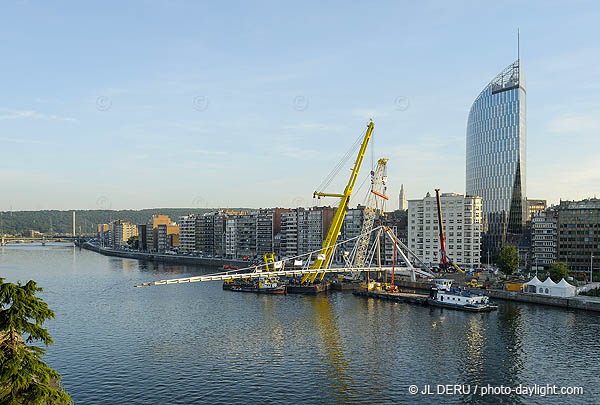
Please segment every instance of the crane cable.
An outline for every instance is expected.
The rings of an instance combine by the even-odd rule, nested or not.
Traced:
[[[352,202],[356,202],[356,198],[360,195],[360,193],[366,182],[371,176],[371,172],[369,172],[365,177],[358,188],[352,195],[349,204],[349,206],[351,206]],[[366,195],[363,201],[364,204],[365,202],[365,206],[370,193],[370,189]]]
[[[358,137],[349,150],[345,153],[332,170],[326,177],[316,190],[318,192],[323,192],[331,183],[353,154],[353,153],[361,144],[364,138],[367,129],[365,129]]]

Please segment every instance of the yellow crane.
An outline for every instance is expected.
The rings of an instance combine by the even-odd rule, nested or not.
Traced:
[[[321,250],[310,269],[318,270],[313,273],[305,274],[301,280],[301,283],[313,283],[318,277],[321,282],[325,273],[317,271],[328,266],[346,214],[352,191],[356,182],[363,159],[374,128],[374,124],[371,118],[367,128],[363,141],[359,150],[347,185],[342,194],[336,194],[320,192],[314,192],[313,197],[339,197],[340,201],[327,235],[323,243]]]

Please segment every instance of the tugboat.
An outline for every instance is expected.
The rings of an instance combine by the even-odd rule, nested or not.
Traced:
[[[256,280],[226,280],[223,285],[223,289],[226,290],[241,292],[249,292],[271,294],[286,294],[286,286],[280,283],[278,278],[262,277]]]
[[[451,287],[452,280],[448,279],[435,279],[436,287],[432,288],[430,298],[428,298],[429,305],[439,307],[475,312],[479,312],[492,311],[497,309],[497,305],[490,304],[488,296],[475,294],[469,291]]]

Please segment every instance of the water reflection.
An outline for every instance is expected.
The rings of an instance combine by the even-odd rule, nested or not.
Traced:
[[[480,377],[483,370],[483,352],[485,345],[485,340],[481,316],[474,315],[468,320],[465,341],[466,360],[464,360],[467,366],[466,369],[468,372],[468,382],[479,384],[481,383]]]
[[[322,341],[322,347],[325,353],[328,364],[328,374],[331,384],[334,389],[331,393],[334,398],[336,403],[347,403],[352,395],[356,395],[355,385],[351,373],[350,366],[344,355],[345,349],[341,339],[337,324],[331,309],[329,298],[323,295],[315,297],[306,297],[306,299],[311,300],[315,311],[315,319],[318,331]]]

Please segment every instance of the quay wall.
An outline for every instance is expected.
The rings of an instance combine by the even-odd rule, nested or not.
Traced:
[[[572,309],[576,309],[600,312],[600,300],[589,298],[584,296],[568,297],[551,297],[538,294],[515,292],[500,290],[490,290],[489,293],[490,297],[499,299],[516,301],[537,304],[559,307]]]
[[[86,242],[81,244],[82,248],[93,251],[108,256],[136,259],[146,261],[151,261],[178,264],[205,266],[221,267],[224,265],[236,266],[243,268],[250,266],[250,262],[246,261],[230,259],[206,258],[190,256],[174,255],[130,251],[126,251],[104,248]]]

